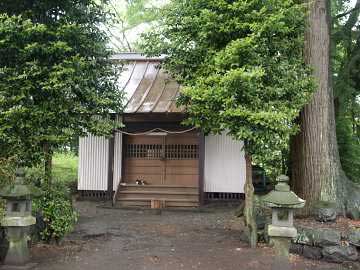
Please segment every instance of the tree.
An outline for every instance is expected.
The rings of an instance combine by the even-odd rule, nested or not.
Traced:
[[[106,14],[102,11],[102,7],[92,0],[42,1],[9,0],[0,2],[0,11],[4,13],[0,17],[0,97],[0,136],[2,156],[17,156],[20,163],[33,166],[45,157],[48,177],[50,178],[51,153],[55,147],[76,135],[84,135],[86,131],[98,134],[105,134],[111,131],[114,124],[108,117],[108,113],[121,111],[122,94],[118,91],[115,83],[117,72],[108,58],[111,53],[106,47],[107,38],[104,32],[99,28],[99,24],[106,19]]]
[[[308,1],[309,9],[308,26],[305,36],[305,61],[312,66],[314,71],[314,76],[318,85],[310,103],[306,105],[300,114],[300,131],[294,138],[292,142],[292,179],[295,190],[300,197],[304,198],[307,202],[304,214],[310,214],[314,205],[319,201],[336,202],[340,210],[344,210],[347,204],[347,189],[348,181],[341,167],[338,150],[336,134],[334,103],[331,69],[330,52],[330,5],[329,1],[324,0]]]
[[[141,32],[146,31],[150,26],[159,16],[157,1],[151,0],[114,0],[108,2],[109,11],[114,15],[113,19],[108,21],[106,28],[107,32],[110,37],[110,43],[116,50],[124,52],[125,51],[136,51],[137,47],[137,36],[139,36]]]
[[[227,132],[236,139],[245,141],[245,149],[248,161],[251,154],[255,158],[270,157],[273,152],[281,153],[287,146],[290,135],[294,135],[298,128],[294,121],[301,109],[311,96],[313,87],[310,72],[303,60],[303,31],[305,30],[304,7],[293,0],[249,1],[225,1],[192,0],[188,1],[174,1],[163,9],[161,15],[160,26],[144,36],[146,41],[143,47],[147,53],[154,55],[163,53],[168,55],[164,65],[184,86],[179,101],[185,107],[189,117],[187,123],[201,128],[207,133]],[[251,198],[252,189],[247,185],[248,193],[246,197]],[[247,223],[251,226],[252,220],[248,218]],[[252,208],[251,201],[245,206]]]

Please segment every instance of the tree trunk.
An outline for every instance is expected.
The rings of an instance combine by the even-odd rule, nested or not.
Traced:
[[[254,189],[252,179],[252,168],[251,157],[247,154],[245,155],[246,167],[246,171],[245,194],[245,207],[244,212],[245,224],[247,227],[249,236],[249,240],[251,248],[256,248],[257,242],[257,229],[255,220],[254,205]]]
[[[43,146],[44,156],[44,164],[45,180],[48,185],[51,185],[52,175],[52,151],[49,143],[47,142],[45,142]]]
[[[339,207],[344,208],[344,182],[345,176],[341,168],[337,145],[336,135],[333,92],[331,80],[330,47],[330,1],[326,0],[307,0],[309,6],[308,21],[308,26],[305,36],[305,61],[312,66],[315,80],[317,84],[317,88],[310,103],[306,105],[300,114],[299,118],[300,124],[300,131],[293,139],[291,144],[292,174],[292,182],[295,192],[302,198],[306,200],[306,206],[302,214],[309,215],[314,204],[318,201],[334,201],[338,203]]]

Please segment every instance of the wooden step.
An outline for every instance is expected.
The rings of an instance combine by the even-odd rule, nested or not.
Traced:
[[[151,191],[153,190],[158,191],[162,191],[166,192],[166,191],[170,192],[174,191],[181,192],[198,192],[198,187],[175,186],[168,185],[121,185],[119,191],[123,191],[127,190],[131,191],[135,190],[138,191],[142,190],[145,191]]]
[[[124,190],[119,192],[118,197],[119,198],[131,198],[135,196],[140,198],[149,199],[157,199],[161,200],[168,199],[198,199],[199,197],[199,193],[195,191],[190,192],[166,191],[158,191],[156,190],[152,191],[146,190],[148,191],[139,190],[141,191],[131,190]]]
[[[135,197],[150,200],[162,200],[181,199],[185,199],[198,200],[199,195],[198,194],[194,194],[174,193],[166,193],[152,192],[148,193],[144,192],[131,192],[125,191],[118,193],[118,199],[122,199],[133,198]]]
[[[130,207],[128,206],[141,207],[151,207],[151,200],[157,200],[164,201],[166,207],[199,207],[199,191],[197,187],[166,185],[138,185],[130,184],[128,185],[121,185],[117,195],[117,206],[123,206]]]
[[[118,200],[115,202],[115,206],[118,207],[135,207],[150,208],[151,206],[151,201],[147,200]]]
[[[119,198],[116,202],[116,206],[121,207],[143,207],[150,208],[151,206],[151,200],[147,200],[142,198]],[[198,200],[184,199],[167,199],[169,200],[165,200],[165,207],[174,207],[178,208],[185,207],[196,207],[200,206]]]

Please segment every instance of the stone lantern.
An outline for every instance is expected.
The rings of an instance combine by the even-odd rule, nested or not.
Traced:
[[[266,195],[261,198],[266,207],[270,207],[272,211],[272,223],[268,227],[268,233],[270,240],[270,244],[272,244],[279,255],[288,257],[289,253],[289,249],[290,243],[292,238],[296,237],[297,231],[293,224],[294,211],[295,209],[304,207],[305,201],[298,197],[294,192],[290,191],[290,186],[288,185],[289,177],[284,175],[280,175],[277,179],[277,183],[274,190],[270,192]]]
[[[6,230],[6,234],[9,245],[8,251],[4,261],[4,268],[13,269],[26,269],[30,267],[29,260],[30,260],[28,244],[30,226],[36,223],[36,219],[31,214],[31,192],[30,187],[24,184],[24,169],[17,169],[15,182],[14,184],[5,186],[0,192],[0,197],[6,200],[6,208],[5,217],[1,220],[1,224]]]

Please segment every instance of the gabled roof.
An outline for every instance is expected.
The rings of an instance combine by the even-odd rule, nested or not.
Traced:
[[[112,60],[123,61],[125,64],[118,80],[119,86],[126,93],[127,103],[125,109],[125,113],[177,113],[184,111],[176,106],[176,99],[179,93],[180,85],[164,70],[160,66],[161,62],[164,58],[164,56],[156,57],[146,57],[139,53],[123,53],[112,56]]]

